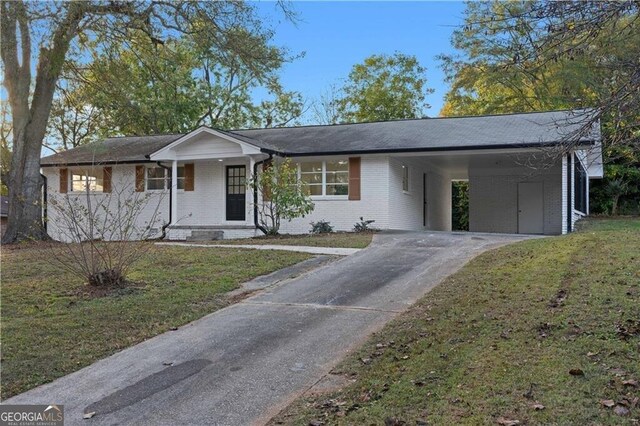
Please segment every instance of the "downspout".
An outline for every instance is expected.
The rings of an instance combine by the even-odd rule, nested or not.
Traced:
[[[254,223],[255,227],[261,231],[266,235],[268,232],[264,227],[259,224],[258,217],[258,188],[254,185],[253,191],[254,205]],[[273,153],[269,153],[269,157],[268,158],[255,163],[253,167],[253,177],[255,178],[257,175],[258,166],[268,161],[271,161],[273,157]]]
[[[47,218],[48,214],[47,207],[48,196],[47,185],[47,177],[42,173],[40,173],[41,176],[43,180],[43,196],[42,200],[43,204],[42,216],[43,220],[43,225],[45,233],[48,233]]]
[[[572,197],[572,180],[571,175],[572,177],[573,168],[571,162],[572,157],[570,151],[567,155],[567,233],[571,233],[572,231],[573,204]]]
[[[172,207],[173,187],[173,183],[172,181],[170,186],[169,184],[169,219],[166,224],[162,226],[161,231],[161,236],[158,238],[161,240],[165,239],[166,235],[166,230],[172,222]],[[171,172],[172,170],[170,167],[163,165],[159,160],[155,163],[160,167]]]

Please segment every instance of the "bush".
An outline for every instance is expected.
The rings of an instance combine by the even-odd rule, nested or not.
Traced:
[[[331,223],[323,220],[321,220],[317,222],[311,222],[311,229],[310,233],[315,234],[319,234],[332,233],[333,231],[333,227],[329,224]]]
[[[369,225],[375,222],[375,220],[364,220],[363,217],[360,217],[360,222],[357,222],[354,226],[353,230],[356,232],[366,232],[374,230]]]
[[[265,163],[262,172],[253,177],[249,182],[250,187],[258,191],[259,199],[256,205],[258,209],[259,228],[265,235],[278,235],[282,219],[289,221],[299,217],[303,217],[313,211],[314,205],[311,200],[305,183],[298,179],[297,167],[289,158],[281,162],[274,162]]]

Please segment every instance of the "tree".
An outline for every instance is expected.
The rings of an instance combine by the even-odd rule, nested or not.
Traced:
[[[252,33],[266,33],[251,6],[245,3],[227,1],[211,2],[185,1],[175,2],[153,1],[95,1],[45,2],[3,1],[0,5],[1,46],[0,53],[4,67],[4,84],[7,90],[12,120],[12,158],[9,174],[9,211],[8,226],[2,240],[6,243],[28,239],[47,239],[42,221],[40,199],[42,180],[39,171],[39,159],[57,85],[64,64],[71,57],[81,60],[93,42],[100,51],[126,39],[128,31],[135,29],[144,33],[152,40],[160,43],[169,34],[195,34],[214,43],[222,51],[237,53],[245,63],[259,65],[261,58],[255,58],[237,42],[237,28],[243,28]],[[32,49],[38,49],[35,73],[32,80]]]
[[[441,114],[446,116],[520,112],[591,107],[593,111],[574,117],[582,120],[581,129],[564,139],[563,147],[556,155],[569,151],[581,137],[591,132],[593,124],[601,122],[606,163],[604,185],[613,177],[611,166],[637,167],[640,160],[640,71],[637,60],[640,55],[640,4],[630,1],[611,2],[547,1],[519,2],[468,2],[464,25],[454,32],[453,44],[462,54],[441,57],[451,87]],[[640,182],[631,171],[623,174],[629,187],[639,187]],[[593,207],[608,203],[598,198],[611,192],[596,190]],[[602,184],[595,182],[596,189]]]
[[[313,104],[313,112],[316,123],[328,125],[336,124],[340,122],[340,115],[339,106],[341,94],[341,90],[336,84],[331,84],[328,89],[323,92],[318,99]]]
[[[416,57],[399,53],[393,55],[373,55],[365,59],[364,63],[354,65],[342,90],[344,95],[338,100],[338,112],[342,121],[347,122],[377,121],[423,117],[429,105],[425,102],[426,95],[434,91],[427,87],[426,69],[420,65]]]
[[[105,127],[104,116],[91,101],[86,90],[75,80],[60,80],[57,89],[57,97],[54,98],[44,143],[45,147],[55,152],[71,149],[87,143],[94,142],[101,136],[101,132]]]
[[[49,207],[55,219],[55,225],[61,236],[62,243],[50,242],[42,256],[55,264],[82,278],[91,286],[107,288],[116,288],[125,286],[127,273],[130,267],[146,253],[154,244],[148,240],[156,237],[161,223],[161,215],[162,195],[134,191],[131,184],[123,180],[112,187],[108,193],[103,193],[96,196],[90,192],[90,185],[86,184],[86,192],[80,195],[68,196],[64,194],[55,194],[50,198]]]
[[[258,192],[259,201],[257,205],[261,230],[267,235],[277,235],[281,224],[281,220],[291,220],[299,217],[303,217],[313,211],[314,205],[311,201],[305,183],[298,178],[297,167],[287,158],[282,162],[272,162],[266,163],[262,173],[257,174],[250,182],[250,186]]]

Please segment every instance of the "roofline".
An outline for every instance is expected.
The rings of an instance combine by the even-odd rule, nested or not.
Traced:
[[[278,130],[298,128],[329,127],[354,125],[384,123],[398,122],[432,120],[464,119],[471,118],[498,117],[503,116],[526,115],[551,113],[560,112],[568,112],[595,111],[595,108],[589,107],[584,108],[552,110],[519,112],[507,113],[501,113],[478,115],[441,116],[412,118],[368,121],[349,123],[319,124],[314,124],[294,126],[273,127],[265,128],[260,128],[260,127],[223,130],[227,132],[254,131]]]
[[[404,153],[461,151],[490,150],[528,148],[540,148],[556,146],[562,142],[546,142],[542,143],[514,144],[504,144],[487,146],[485,145],[477,145],[461,147],[436,147],[393,149],[381,149],[342,151],[320,151],[300,153],[288,153],[265,148],[259,150],[264,153],[276,155],[284,158],[291,157],[328,156],[332,155],[365,154]],[[97,162],[59,163],[39,165],[43,167],[80,166],[113,165],[137,164],[148,163],[156,163],[156,161],[150,160],[135,160],[117,161],[107,160],[109,161]],[[593,145],[598,142],[594,140],[583,140],[578,143],[578,146],[584,146]]]
[[[271,150],[264,148],[260,150],[265,153],[277,155],[284,158],[291,157],[328,156],[332,155],[365,154],[381,154],[421,152],[436,152],[459,151],[492,150],[507,149],[540,148],[556,146],[562,142],[545,142],[543,143],[513,144],[505,144],[486,146],[488,145],[477,145],[461,147],[434,147],[416,148],[394,149],[376,149],[368,150],[336,151],[322,151],[299,153],[288,153]],[[593,140],[579,141],[578,146],[588,145],[592,145],[597,142]]]
[[[113,160],[105,160],[107,161],[93,162],[89,162],[63,163],[58,163],[40,164],[40,167],[50,167],[73,166],[79,166],[114,165],[139,164],[144,163],[155,163],[155,161],[149,160],[127,160],[123,161]]]

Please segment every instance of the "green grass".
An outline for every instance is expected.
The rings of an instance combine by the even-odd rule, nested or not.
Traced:
[[[130,278],[139,285],[102,297],[89,297],[82,291],[85,287],[82,280],[56,268],[42,258],[48,254],[37,247],[31,246],[2,249],[2,304],[1,309],[2,351],[2,399],[6,398],[57,378],[150,337],[187,323],[225,306],[232,302],[226,293],[239,287],[240,283],[311,257],[301,253],[236,249],[203,249],[179,247],[154,247],[131,269]]]
[[[581,226],[581,231],[567,236],[525,241],[482,254],[375,335],[353,355],[336,368],[334,372],[355,379],[353,383],[336,392],[301,398],[271,422],[305,425],[314,420],[329,424],[435,424],[497,424],[500,419],[517,420],[522,424],[635,424],[640,417],[640,388],[627,381],[640,381],[640,219],[592,220]],[[620,416],[602,404],[601,400],[612,400],[629,410],[628,416]],[[580,369],[585,375],[571,375],[571,369]],[[545,408],[536,410],[534,404],[541,404]]]
[[[354,233],[340,232],[338,233],[292,235],[262,236],[248,239],[230,240],[221,241],[218,243],[227,244],[262,244],[287,245],[324,247],[347,248],[364,248],[369,245],[373,237],[373,233]]]

